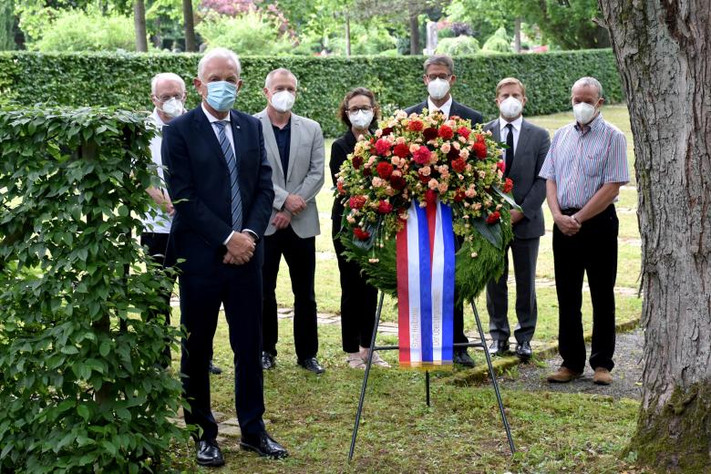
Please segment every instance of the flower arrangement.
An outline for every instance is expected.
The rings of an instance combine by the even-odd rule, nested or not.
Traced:
[[[509,209],[516,205],[509,193],[513,186],[512,180],[503,177],[504,167],[500,145],[478,124],[473,130],[469,121],[455,116],[447,119],[441,114],[428,115],[426,109],[422,115],[407,115],[403,110],[383,121],[373,136],[365,137],[357,142],[353,154],[343,163],[338,176],[336,198],[341,199],[345,207],[342,239],[351,257],[357,259],[376,287],[391,293],[395,292],[394,261],[394,237],[404,224],[408,210],[413,201],[424,207],[439,200],[452,208],[454,234],[458,236],[461,245],[456,258],[458,288],[467,290],[459,297],[468,298],[476,296],[490,278],[503,270],[503,250],[512,237]],[[472,285],[471,276],[478,277]]]

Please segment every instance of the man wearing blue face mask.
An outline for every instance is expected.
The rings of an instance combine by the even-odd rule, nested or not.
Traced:
[[[424,63],[424,70],[423,81],[427,88],[429,96],[426,100],[404,110],[408,114],[421,114],[424,108],[431,114],[437,112],[441,113],[448,118],[454,116],[470,120],[472,125],[483,123],[483,117],[481,113],[453,100],[450,90],[456,79],[454,72],[454,63],[451,57],[444,55],[434,55],[426,59]],[[468,343],[468,339],[464,333],[463,305],[455,303],[453,327],[455,344]],[[454,347],[453,362],[466,367],[474,367],[474,362],[468,353],[466,347]]]
[[[613,356],[615,347],[615,303],[614,290],[617,268],[617,239],[619,225],[614,205],[621,186],[629,181],[625,136],[621,131],[603,119],[599,109],[604,103],[602,85],[593,77],[584,77],[575,82],[571,91],[571,99],[575,121],[555,132],[549,151],[539,175],[546,180],[547,201],[554,221],[553,247],[556,287],[559,310],[559,351],[563,360],[561,367],[546,379],[552,383],[567,383],[581,376],[585,367],[586,352],[581,313],[583,277],[587,274],[593,311],[592,344],[589,362],[594,372],[593,383],[607,385],[613,381],[610,372],[614,366]]]
[[[324,141],[320,125],[313,120],[294,114],[291,110],[296,99],[298,80],[289,70],[281,68],[272,71],[267,75],[263,91],[267,100],[267,108],[255,115],[262,124],[275,194],[269,226],[264,240],[265,260],[263,271],[264,294],[263,301],[263,344],[262,365],[265,370],[274,367],[277,351],[278,329],[277,302],[275,292],[282,254],[288,266],[294,298],[293,334],[298,366],[319,375],[325,371],[316,358],[318,347],[317,312],[314,288],[316,261],[315,236],[321,232],[315,198],[324,183]]]
[[[241,85],[239,59],[232,51],[222,48],[210,50],[200,61],[194,85],[202,98],[200,106],[173,120],[164,129],[162,156],[166,169],[168,186],[175,208],[171,237],[181,272],[179,279],[180,292],[181,322],[186,328],[180,370],[185,376],[183,386],[189,407],[185,412],[185,423],[198,428],[194,434],[197,444],[197,461],[200,465],[219,466],[225,463],[217,443],[217,426],[210,407],[209,359],[220,306],[224,306],[235,363],[235,405],[242,436],[240,447],[266,457],[279,458],[287,456],[287,451],[267,434],[264,423],[263,379],[261,362],[262,240],[269,221],[274,195],[261,126],[258,120],[246,114],[231,109]]]

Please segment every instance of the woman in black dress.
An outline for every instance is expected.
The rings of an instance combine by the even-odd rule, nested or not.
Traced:
[[[353,368],[365,368],[374,327],[377,298],[377,289],[367,283],[358,263],[345,261],[344,247],[339,238],[344,210],[344,205],[336,198],[332,211],[332,237],[339,267],[341,290],[341,320],[343,349],[347,354],[347,364]],[[339,109],[339,116],[348,129],[345,134],[334,142],[331,149],[330,168],[334,184],[337,185],[337,174],[341,165],[353,151],[358,138],[369,133],[375,128],[379,114],[379,108],[371,91],[365,88],[356,88],[347,93]],[[373,356],[373,364],[385,367],[390,365],[375,352]]]

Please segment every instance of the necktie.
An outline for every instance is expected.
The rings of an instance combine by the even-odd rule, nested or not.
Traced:
[[[505,171],[504,176],[508,176],[513,162],[514,156],[514,144],[513,127],[511,123],[506,124],[507,133],[506,144],[508,148],[506,149],[505,156]]]
[[[232,229],[236,231],[240,231],[242,226],[242,205],[238,179],[238,174],[235,156],[230,143],[226,135],[225,127],[228,122],[224,121],[217,121],[213,123],[218,127],[218,137],[222,151],[228,167],[230,180],[231,205]]]

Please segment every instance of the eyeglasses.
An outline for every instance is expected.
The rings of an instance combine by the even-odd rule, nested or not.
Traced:
[[[451,74],[441,73],[443,74],[430,74],[425,76],[431,81],[433,81],[437,79],[448,80],[451,76]]]
[[[179,101],[182,101],[183,97],[182,93],[177,95],[170,95],[154,96],[159,102],[164,103],[172,99],[175,99]]]
[[[367,112],[373,110],[373,106],[361,106],[359,107],[355,106],[347,109],[349,113],[353,113],[354,114],[360,111]]]

